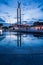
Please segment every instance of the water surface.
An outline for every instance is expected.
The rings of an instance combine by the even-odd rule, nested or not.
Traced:
[[[12,32],[4,32],[0,37],[0,49],[1,47],[0,51],[2,51],[0,53],[5,53],[3,52],[7,53],[7,52],[10,53],[30,53],[28,54],[33,53],[43,53],[43,36],[42,35],[32,34],[28,34],[20,33],[14,32],[16,33]],[[6,49],[7,50],[5,50],[5,49]],[[9,50],[8,51],[8,49],[9,49]],[[3,50],[4,50],[4,51],[3,51]]]
[[[34,34],[27,34],[15,32],[16,33],[12,32],[5,32],[1,35],[0,36],[0,65],[43,65],[43,35],[39,35],[38,33],[38,35]],[[25,60],[25,61],[24,62],[24,60]]]

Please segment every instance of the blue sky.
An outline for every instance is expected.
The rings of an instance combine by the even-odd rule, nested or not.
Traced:
[[[20,1],[21,3],[21,7],[22,13],[21,11],[22,17],[22,21],[27,21],[29,23],[35,21],[43,21],[43,0],[0,0],[0,18],[2,18],[8,23],[12,22],[10,23],[16,23],[17,21],[16,16],[17,18],[17,10],[16,12],[17,8],[17,2]]]

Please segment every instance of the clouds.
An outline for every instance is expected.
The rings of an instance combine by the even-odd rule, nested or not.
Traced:
[[[6,0],[0,0],[0,4],[3,4],[8,5],[8,1]]]
[[[15,8],[11,8],[11,7],[4,4],[2,6],[1,4],[0,11],[0,17],[3,18],[4,18],[4,19],[7,23],[15,23],[17,21],[14,19],[16,15],[15,11],[16,13],[16,9]],[[11,22],[11,21],[12,21],[13,22]]]
[[[35,22],[36,21],[40,19],[41,20],[42,19],[43,21],[43,0],[20,0],[21,1],[21,5],[22,15],[22,21],[28,21],[30,23],[31,20],[32,22],[35,18]],[[11,23],[9,22],[13,23],[16,23],[17,21],[16,16],[17,18],[17,10],[16,12],[17,8],[17,2],[18,0],[0,0],[0,7],[1,5],[0,10],[0,17],[4,18],[6,22]]]
[[[36,21],[40,19],[43,19],[43,14],[42,16],[43,12],[43,3],[42,5],[43,2],[35,0],[34,1],[30,0],[31,1],[29,6],[29,4],[27,5],[26,6],[24,10],[24,12],[23,19],[29,21],[33,19],[36,19]]]

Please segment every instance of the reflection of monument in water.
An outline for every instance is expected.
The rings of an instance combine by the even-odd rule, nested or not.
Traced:
[[[17,26],[18,24],[21,25],[21,9],[20,4],[22,3],[18,2],[17,14]],[[21,33],[17,32],[17,46],[21,46]],[[20,28],[20,27],[19,26],[19,28]]]

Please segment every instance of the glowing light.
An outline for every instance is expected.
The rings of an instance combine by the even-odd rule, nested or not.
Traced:
[[[0,30],[0,34],[2,34],[2,30]]]

